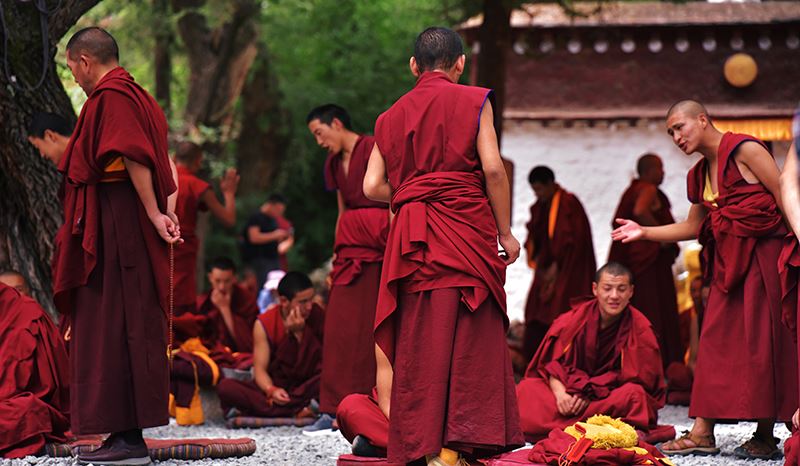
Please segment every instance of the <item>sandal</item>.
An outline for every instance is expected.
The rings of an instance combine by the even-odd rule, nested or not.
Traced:
[[[715,439],[713,434],[704,436],[698,435],[685,431],[683,435],[677,439],[663,443],[659,446],[659,450],[666,455],[688,455],[692,454],[708,456],[709,455],[716,455],[720,453],[720,449],[716,447]]]
[[[778,447],[779,439],[773,437],[770,439],[763,438],[754,434],[752,438],[744,443],[740,446],[734,449],[734,455],[739,458],[746,459],[761,459],[766,460],[779,459],[783,457],[783,453]]]

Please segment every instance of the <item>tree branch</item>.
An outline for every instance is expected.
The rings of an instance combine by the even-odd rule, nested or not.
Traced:
[[[63,0],[60,6],[49,19],[49,31],[51,43],[54,47],[74,24],[75,25],[81,16],[102,0]]]

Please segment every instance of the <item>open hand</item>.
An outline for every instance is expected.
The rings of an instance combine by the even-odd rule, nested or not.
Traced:
[[[224,194],[235,194],[238,188],[238,185],[240,180],[240,176],[235,168],[228,168],[223,175],[220,180],[220,191]]]
[[[619,224],[622,225],[611,232],[612,240],[627,243],[643,239],[644,235],[644,229],[639,224],[632,220],[622,219],[619,218],[614,220]]]

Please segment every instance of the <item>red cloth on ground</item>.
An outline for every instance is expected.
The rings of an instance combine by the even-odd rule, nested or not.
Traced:
[[[603,414],[620,418],[640,430],[645,431],[656,426],[658,409],[663,407],[665,399],[665,385],[658,345],[650,323],[642,313],[630,306],[615,326],[609,327],[607,333],[600,329],[600,313],[598,300],[593,299],[580,304],[554,322],[526,372],[526,376],[517,387],[522,430],[529,441],[537,441],[545,437],[552,429],[565,427],[594,414]],[[580,416],[564,417],[558,411],[555,398],[549,385],[550,376],[559,379],[566,387],[569,394],[577,394],[590,401],[589,407]]]
[[[784,466],[796,466],[800,465],[800,434],[796,429],[789,438],[785,441],[783,445],[785,461]]]
[[[738,420],[768,419],[789,420],[798,404],[797,353],[789,331],[781,324],[781,286],[777,265],[783,238],[787,231],[774,198],[762,184],[750,184],[742,178],[733,156],[739,145],[747,141],[759,141],[747,135],[725,133],[718,151],[719,208],[702,198],[708,163],[702,158],[689,172],[687,182],[688,199],[693,203],[703,204],[709,212],[701,227],[698,238],[703,247],[704,274],[711,287],[703,321],[689,415],[715,419]]]
[[[198,211],[208,209],[201,200],[201,196],[211,187],[208,183],[195,176],[188,168],[181,164],[177,164],[178,183],[179,187],[177,202],[175,211],[180,223],[181,236],[185,243],[175,246],[174,257],[174,269],[175,305],[182,307],[186,306],[193,307],[196,303],[197,290],[196,279],[197,256],[199,247],[199,240],[195,233]]]
[[[352,393],[369,393],[375,382],[374,338],[371,331],[374,323],[381,269],[389,226],[387,204],[368,200],[363,193],[363,181],[374,142],[372,136],[359,136],[350,157],[347,174],[345,174],[340,154],[330,154],[326,161],[325,178],[328,189],[338,189],[346,207],[339,220],[334,247],[336,256],[331,274],[332,284],[328,300],[320,400],[320,410],[325,413],[334,414],[341,399]]]
[[[0,283],[0,458],[19,458],[39,453],[47,442],[66,442],[65,432],[69,429],[69,385],[67,354],[57,328],[36,301],[20,294],[14,289]]]
[[[533,246],[537,272],[541,273],[554,263],[557,267],[557,276],[551,297],[542,297],[544,282],[536,273],[528,296],[525,310],[526,328],[523,352],[527,358],[531,358],[541,342],[542,333],[548,328],[556,317],[569,310],[571,299],[591,295],[591,285],[595,275],[596,267],[590,224],[583,207],[577,197],[559,187],[560,197],[553,236],[550,239],[548,230],[551,201],[537,201],[531,208],[531,218],[527,225],[528,235],[526,243],[530,242]],[[538,336],[535,328],[541,328]]]
[[[262,314],[257,317],[266,332],[270,348],[270,360],[267,371],[275,386],[285,389],[290,397],[290,402],[285,405],[279,405],[268,402],[266,394],[253,382],[224,379],[217,384],[217,391],[224,411],[236,406],[243,415],[267,417],[278,417],[293,416],[307,406],[312,398],[318,398],[319,394],[324,321],[325,317],[321,308],[315,305],[306,321],[306,327],[301,341],[287,334],[280,312],[280,306],[276,304],[271,306]]]
[[[69,293],[86,284],[98,260],[101,216],[97,191],[107,163],[121,155],[148,167],[152,171],[153,185],[159,209],[166,213],[167,197],[177,189],[173,179],[167,151],[167,122],[157,102],[120,66],[105,75],[97,84],[83,107],[71,138],[58,167],[64,175],[60,196],[64,210],[64,222],[56,235],[53,259],[53,277],[54,299],[60,312],[68,313],[77,308]],[[138,212],[139,227],[144,237],[146,248],[131,253],[148,255],[154,276],[165,279],[155,281],[162,310],[167,310],[169,288],[167,279],[169,263],[166,243],[160,238],[139,201]]]
[[[394,367],[388,458],[391,462],[408,462],[439,451],[443,445],[462,450],[480,449],[502,451],[521,443],[512,371],[504,335],[509,321],[505,313],[505,265],[497,254],[497,228],[486,194],[476,146],[480,114],[490,90],[453,84],[443,72],[426,72],[420,76],[414,89],[399,99],[376,123],[375,138],[385,160],[389,182],[393,188],[392,207],[396,214],[389,232],[375,320],[375,339]]]
[[[383,413],[377,403],[377,395],[373,389],[373,395],[354,394],[349,395],[340,402],[336,415],[337,421],[342,434],[351,444],[358,434],[368,440],[371,445],[386,450],[388,443],[389,421]]]
[[[576,462],[574,466],[611,466],[634,465],[655,465],[666,464],[658,460],[665,456],[653,446],[641,440],[637,446],[646,450],[648,454],[641,454],[634,451],[620,448],[602,449],[589,449],[584,457],[580,462]],[[571,445],[577,440],[572,436],[559,429],[554,429],[547,438],[535,444],[528,457],[531,462],[539,464],[559,465],[559,458],[567,452]]]
[[[639,241],[628,243],[613,241],[610,249],[608,261],[617,262],[626,266],[633,272],[635,289],[631,304],[641,311],[651,322],[658,339],[665,368],[669,363],[683,360],[684,350],[680,338],[680,330],[676,291],[672,271],[672,265],[680,250],[676,244],[666,244],[650,241]],[[634,180],[623,194],[613,218],[636,219],[634,207],[643,190],[651,184],[638,180]],[[657,188],[658,209],[652,212],[659,226],[675,223],[670,210],[671,205],[667,197],[661,190]],[[613,219],[611,227],[615,228],[619,226]]]
[[[233,324],[233,333],[227,326],[220,311],[211,300],[211,291],[197,297],[197,315],[201,315],[206,317],[200,336],[203,343],[211,352],[211,356],[218,364],[231,367],[240,367],[243,357],[247,362],[251,362],[250,355],[253,350],[253,326],[259,315],[259,311],[255,298],[242,286],[235,283],[232,290],[231,309]]]

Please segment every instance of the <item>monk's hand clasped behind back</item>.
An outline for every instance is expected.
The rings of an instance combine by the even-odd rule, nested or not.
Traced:
[[[183,240],[180,235],[180,228],[174,213],[171,213],[172,217],[167,214],[159,213],[149,217],[152,223],[161,238],[166,242],[170,244],[181,244]]]
[[[639,224],[632,220],[622,219],[615,219],[616,223],[620,224],[621,226],[612,231],[612,240],[617,241],[621,241],[625,243],[636,241],[644,239],[644,229]]]

